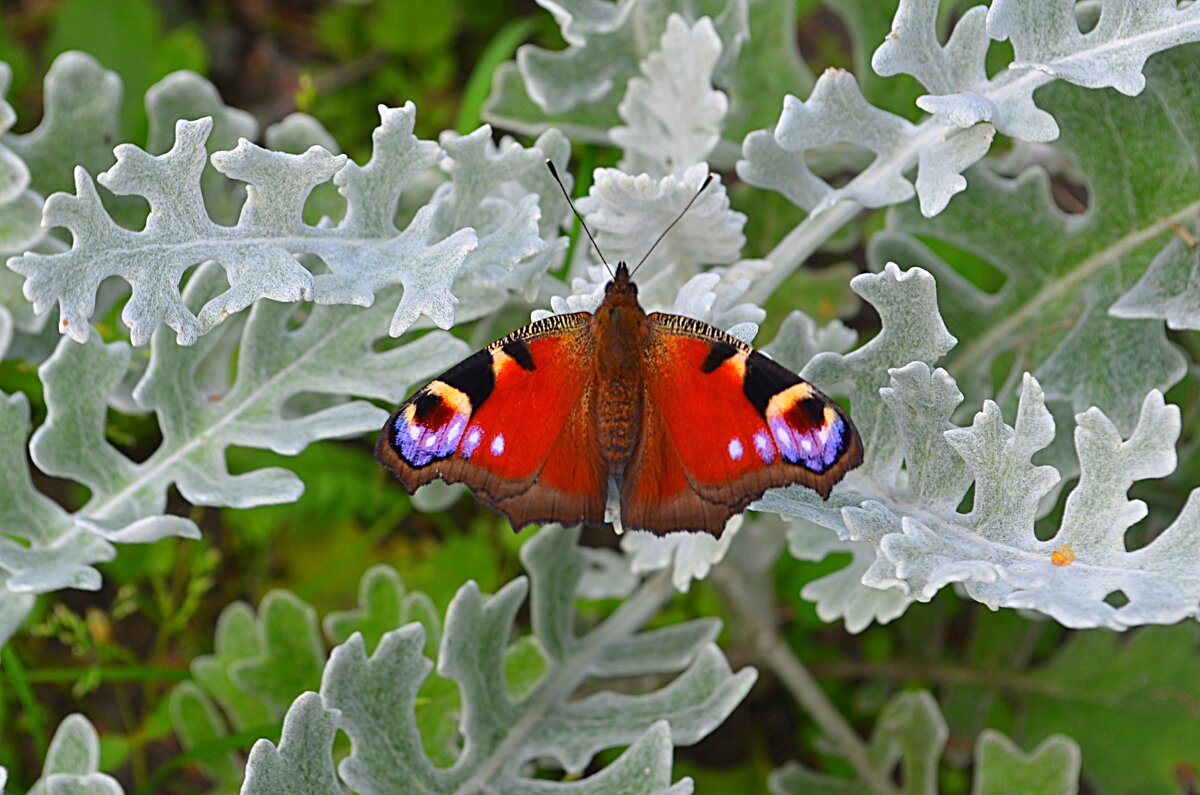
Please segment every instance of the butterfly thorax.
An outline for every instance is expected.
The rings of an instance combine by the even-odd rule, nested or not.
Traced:
[[[613,281],[607,285],[604,301],[592,317],[596,332],[597,380],[597,419],[601,452],[613,475],[620,475],[632,454],[642,413],[643,376],[642,369],[647,331],[647,315],[637,301],[637,287],[630,280],[628,270],[624,263],[620,263]]]

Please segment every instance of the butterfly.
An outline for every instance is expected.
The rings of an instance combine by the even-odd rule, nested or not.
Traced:
[[[552,315],[502,337],[424,386],[392,413],[377,439],[376,455],[411,492],[435,479],[466,484],[478,499],[507,516],[516,531],[531,523],[603,524],[610,483],[618,491],[622,526],[662,534],[678,531],[701,531],[719,535],[727,521],[771,488],[801,483],[827,499],[833,486],[862,461],[863,441],[846,412],[807,381],[733,336],[695,318],[643,310],[627,264],[619,262],[597,311]]]

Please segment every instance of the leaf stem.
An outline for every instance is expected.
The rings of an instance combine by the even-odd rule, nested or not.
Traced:
[[[871,759],[866,745],[840,712],[829,700],[814,677],[792,651],[773,623],[758,607],[748,588],[743,574],[730,564],[714,567],[711,577],[726,599],[740,626],[747,630],[759,656],[832,741],[845,759],[850,762],[859,778],[874,795],[897,795],[897,791],[884,772],[877,769]]]

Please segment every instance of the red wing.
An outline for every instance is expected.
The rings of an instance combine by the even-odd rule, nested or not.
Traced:
[[[588,313],[553,316],[521,329],[468,358],[421,389],[395,410],[380,434],[376,456],[399,477],[410,492],[436,478],[466,484],[478,498],[505,514],[517,529],[531,522],[601,522],[607,489],[607,469],[601,457],[591,404],[595,377],[594,342]]]
[[[834,484],[862,461],[862,443],[852,421],[838,405],[790,371],[719,330],[693,319],[656,313],[651,315],[641,436],[622,482],[622,521],[625,526],[663,533],[678,530],[702,530],[718,535],[730,517],[744,509],[770,488],[793,484],[805,484],[827,498]]]

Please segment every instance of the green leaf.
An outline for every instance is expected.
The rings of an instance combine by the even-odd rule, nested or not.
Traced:
[[[289,592],[277,590],[268,593],[260,605],[258,619],[259,653],[239,660],[230,665],[229,676],[239,691],[253,694],[275,710],[282,711],[298,691],[316,690],[325,661],[325,655],[315,610]]]
[[[878,769],[894,777],[899,773],[905,795],[937,795],[940,761],[949,733],[937,703],[927,691],[899,693],[885,705],[879,716],[868,750],[869,756]],[[1024,795],[1074,795],[1078,787],[1080,751],[1078,745],[1068,737],[1057,735],[1048,739],[1027,755],[1004,735],[992,730],[984,730],[975,746],[973,795],[998,795],[1002,793],[1020,793]],[[811,771],[793,762],[773,772],[768,781],[773,795],[866,795],[873,791],[861,781],[830,776]]]
[[[383,634],[396,628],[414,622],[424,625],[427,643],[426,653],[433,654],[440,640],[440,621],[432,601],[423,593],[407,593],[398,573],[392,567],[380,564],[372,567],[364,574],[360,582],[358,599],[359,607],[353,610],[328,614],[323,622],[326,635],[336,643],[345,642],[355,632],[362,634],[368,653],[373,652]]]
[[[239,663],[254,659],[262,653],[262,636],[267,634],[265,630],[260,634],[253,608],[244,603],[234,602],[226,607],[218,617],[214,643],[214,654],[195,657],[190,666],[197,686],[218,703],[236,731],[269,723],[276,715],[258,693],[242,691],[232,676],[232,671]],[[185,741],[190,729],[173,720],[177,731]]]
[[[171,722],[183,748],[189,751],[219,740],[228,735],[219,713],[210,698],[194,682],[184,682],[172,690],[169,699]],[[223,789],[231,791],[236,789],[242,777],[242,770],[239,758],[231,751],[196,760],[205,776]]]
[[[1192,624],[1144,629],[1126,639],[1108,632],[1076,633],[1049,664],[1029,674],[1031,691],[1022,700],[1026,741],[1036,742],[1060,733],[1069,734],[1082,750],[1084,768],[1099,792],[1117,795],[1132,792],[1154,795],[1178,792],[1178,770],[1200,768],[1200,727],[1195,718],[1195,705],[1200,698],[1200,673],[1196,666],[1198,628]]]
[[[1080,749],[1074,740],[1062,735],[1051,736],[1026,755],[1006,736],[991,730],[986,730],[980,735],[976,748],[976,762],[972,795],[1001,795],[1005,793],[1018,792],[1030,795],[1074,795],[1078,788]]]

